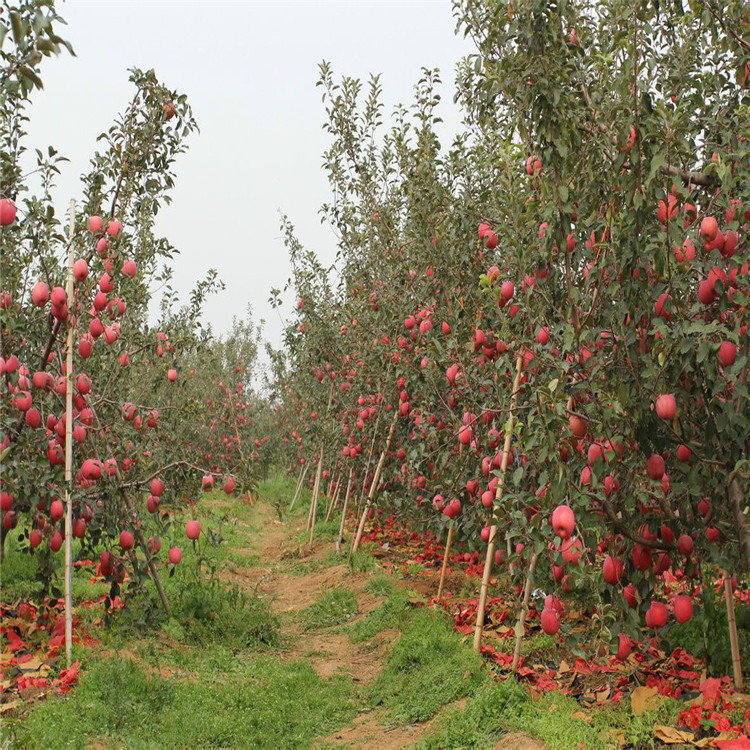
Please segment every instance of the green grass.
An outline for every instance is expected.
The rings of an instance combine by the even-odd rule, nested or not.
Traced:
[[[555,637],[547,635],[542,632],[532,636],[528,636],[523,639],[521,643],[521,657],[554,658],[559,646]],[[515,646],[515,636],[501,640],[498,646],[498,650],[503,650],[509,653],[513,653]]]
[[[359,610],[355,592],[348,588],[335,588],[327,591],[313,604],[302,610],[298,616],[304,630],[308,631],[346,624],[358,614]]]
[[[340,526],[340,519],[334,519],[327,522],[321,519],[316,522],[314,539],[318,541],[329,541],[337,538]],[[294,540],[301,544],[308,543],[310,535],[309,531],[302,531]]]
[[[356,713],[351,681],[342,677],[322,680],[309,665],[301,662],[286,662],[266,657],[242,662],[228,680],[213,682],[163,678],[128,660],[91,659],[75,691],[67,698],[42,702],[33,709],[25,722],[15,727],[15,745],[32,748],[84,748],[96,740],[111,748],[196,747],[233,747],[288,748],[310,746],[314,737],[330,733],[350,720]]]
[[[577,750],[583,746],[588,750],[603,750],[619,747],[616,739],[617,731],[622,732],[626,745],[639,748],[654,747],[653,728],[655,724],[674,725],[682,706],[678,701],[667,699],[656,709],[646,711],[640,716],[634,716],[627,701],[616,707],[596,709],[585,712],[591,723],[579,718],[582,708],[574,698],[558,693],[548,693],[537,700],[514,680],[510,678],[503,682],[483,684],[469,699],[463,709],[450,709],[440,716],[433,730],[425,736],[418,746],[419,750],[436,750],[444,748],[465,748],[469,750],[481,750],[494,747],[503,734],[513,731],[523,731],[536,737],[557,750]]]
[[[384,630],[391,629],[401,629],[408,623],[412,610],[408,606],[411,597],[408,592],[400,589],[393,589],[387,599],[363,619],[353,624],[350,630],[350,639],[355,643],[364,641],[372,638]]]
[[[369,572],[378,568],[378,561],[373,557],[369,549],[363,545],[356,553],[352,554],[349,565],[352,572]]]
[[[443,748],[461,748],[483,750],[494,746],[501,735],[505,733],[505,722],[509,716],[520,716],[528,709],[529,699],[526,689],[510,678],[502,683],[485,682],[467,702],[463,710],[456,708],[447,710],[438,720],[436,728],[424,737],[418,746],[422,750],[439,750]]]
[[[331,551],[323,558],[317,558],[305,560],[299,560],[284,562],[281,566],[285,572],[291,575],[299,577],[303,577],[319,570],[341,564],[345,563],[345,558],[337,555],[335,551]]]
[[[393,577],[385,573],[380,573],[372,578],[365,585],[363,590],[375,596],[390,597],[397,589]]]
[[[399,723],[425,721],[435,715],[441,707],[473,692],[491,677],[483,667],[481,658],[468,647],[452,629],[444,612],[422,608],[414,611],[402,627],[402,634],[386,661],[384,668],[367,696],[372,705],[382,705],[390,719]]]

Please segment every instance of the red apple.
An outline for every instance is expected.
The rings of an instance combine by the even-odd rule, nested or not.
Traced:
[[[605,582],[613,586],[618,584],[623,576],[624,568],[622,561],[618,558],[610,556],[605,558],[603,566],[603,574]]]
[[[560,618],[558,612],[553,609],[545,609],[542,611],[540,619],[542,628],[545,633],[549,635],[554,635],[560,630]]]
[[[43,307],[49,299],[49,290],[46,283],[40,280],[32,289],[32,300],[34,305],[38,307]]]
[[[678,623],[685,623],[692,619],[693,613],[693,603],[690,596],[683,595],[675,598],[673,603],[675,618]]]
[[[0,200],[0,226],[9,226],[15,221],[16,215],[16,207],[13,201],[9,199],[4,198]]]
[[[694,548],[694,542],[691,536],[684,534],[679,537],[678,542],[678,548],[681,554],[686,557],[690,557],[692,555]]]
[[[655,405],[657,415],[662,419],[667,421],[673,419],[676,411],[676,400],[674,395],[670,394],[662,394],[657,397]]]
[[[62,500],[56,499],[51,503],[50,510],[50,516],[55,522],[63,518],[64,512],[64,506]]]
[[[558,537],[564,540],[569,538],[573,532],[575,525],[575,516],[571,508],[566,505],[560,505],[555,508],[552,515],[551,522],[554,531]]]
[[[725,341],[721,343],[718,354],[719,360],[724,367],[729,367],[733,365],[736,359],[737,350],[737,346],[731,342]]]

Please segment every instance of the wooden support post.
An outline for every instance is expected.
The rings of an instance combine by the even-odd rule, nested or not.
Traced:
[[[321,444],[321,451],[319,464],[318,468],[317,487],[313,494],[313,498],[311,512],[310,537],[309,542],[311,549],[313,545],[316,521],[317,505],[322,473],[323,454],[324,450],[323,444]],[[335,382],[332,379],[325,415],[327,417],[330,411],[333,398]]]
[[[66,395],[65,399],[66,411],[65,480],[65,502],[66,506],[65,521],[65,640],[67,668],[71,668],[72,658],[72,546],[73,542],[72,527],[72,455],[73,439],[72,435],[73,425],[73,357],[75,306],[73,278],[73,260],[74,254],[73,243],[75,227],[75,201],[73,198],[70,203],[67,281],[67,302],[69,314],[67,326],[66,359]]]
[[[539,559],[540,553],[533,554],[530,562],[525,585],[521,611],[515,627],[515,636],[516,636],[512,669],[515,672],[520,661],[522,641],[525,630],[525,623],[528,612],[528,606],[535,570]]]
[[[735,615],[734,600],[732,589],[731,576],[728,571],[724,571],[724,585],[728,622],[731,653],[735,688],[741,692],[743,689],[743,678]]]
[[[437,599],[439,601],[441,600],[444,586],[444,583],[452,541],[454,530],[454,526],[449,526],[447,539],[438,588]]]
[[[348,505],[352,484],[353,471],[354,467],[352,466],[350,470],[342,512],[340,527],[336,543],[336,550],[337,554],[340,554],[341,544],[343,537]]]
[[[508,420],[506,426],[505,439],[501,465],[501,472],[496,491],[492,523],[485,561],[481,586],[474,637],[473,647],[475,651],[480,652],[483,631],[485,611],[491,572],[494,560],[495,540],[497,532],[497,510],[502,499],[506,472],[509,458],[515,419],[515,410],[520,383],[523,361],[523,356],[519,355],[516,362],[516,372],[512,390]]]
[[[308,530],[314,528],[314,521],[317,508],[317,500],[319,492],[322,474],[323,454],[323,447],[321,446],[320,454],[312,492],[308,517],[307,528]]]
[[[364,508],[360,520],[356,536],[350,552],[350,559],[352,554],[356,553],[360,544],[366,520],[367,514],[370,508],[378,486],[382,470],[396,427],[399,415],[398,407],[394,407],[394,415],[384,448],[379,459]]]
[[[336,505],[340,494],[341,486],[340,482],[341,474],[340,472],[336,480],[333,493],[325,519],[325,523],[329,522],[332,512]]]
[[[300,474],[298,478],[297,484],[293,498],[289,508],[290,513],[293,508],[304,484],[305,479],[309,468],[309,463],[305,463],[300,469]]]

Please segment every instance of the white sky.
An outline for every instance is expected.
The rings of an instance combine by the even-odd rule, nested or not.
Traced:
[[[71,160],[58,181],[57,208],[63,212],[70,197],[79,195],[78,175],[86,169],[97,137],[125,107],[132,93],[126,72],[129,67],[154,68],[162,81],[188,95],[201,131],[190,139],[188,152],[179,158],[173,203],[157,217],[157,227],[181,252],[174,262],[174,283],[183,298],[210,266],[218,269],[227,289],[207,304],[204,318],[218,333],[228,329],[233,316],[243,316],[249,302],[256,318],[266,319],[265,337],[278,346],[281,328],[279,316],[267,303],[271,287],[282,288],[290,271],[279,227],[279,210],[288,214],[305,246],[315,250],[324,262],[331,262],[335,253],[333,234],[319,222],[318,210],[329,195],[321,158],[326,142],[323,107],[316,84],[320,60],[331,61],[336,76],[346,74],[366,79],[371,72],[380,74],[387,114],[397,102],[410,102],[422,66],[441,68],[446,137],[457,131],[458,114],[452,102],[454,63],[469,50],[469,44],[456,35],[450,0],[411,2],[381,0],[337,2],[225,2],[69,0],[58,7],[69,26],[59,32],[73,44],[77,57],[63,56],[47,61],[41,71],[46,89],[34,96],[27,145],[43,148],[51,144]],[[282,312],[288,314],[292,300],[288,298]]]

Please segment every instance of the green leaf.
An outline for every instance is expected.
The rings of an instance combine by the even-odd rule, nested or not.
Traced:
[[[19,67],[19,71],[22,75],[33,83],[38,89],[43,89],[43,85],[42,81],[36,73],[27,66],[24,65]]]
[[[17,46],[20,46],[24,37],[24,23],[19,13],[12,11],[10,13],[10,19],[14,40]]]

